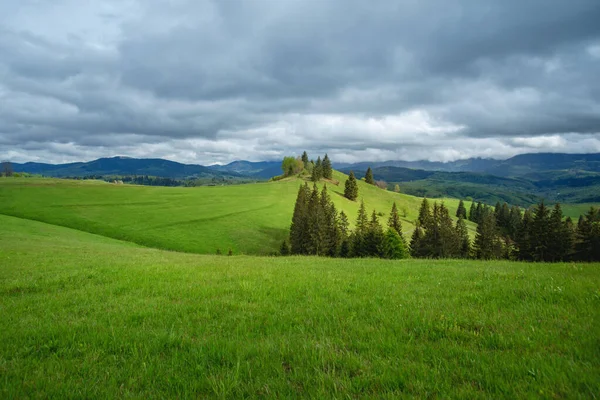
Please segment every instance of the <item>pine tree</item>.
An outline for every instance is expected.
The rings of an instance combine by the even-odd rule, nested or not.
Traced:
[[[474,217],[474,222],[478,224],[481,222],[481,219],[483,215],[484,209],[481,202],[478,202],[475,210]]]
[[[600,211],[592,206],[584,217],[580,217],[577,229],[576,256],[578,260],[585,261],[600,261]]]
[[[350,170],[349,178],[346,180],[345,185],[344,196],[348,199],[353,201],[357,199],[358,195],[358,187],[354,173]]]
[[[464,203],[462,199],[459,202],[458,209],[457,207],[456,217],[466,219],[467,217],[467,211],[464,205]]]
[[[565,260],[570,251],[568,238],[566,237],[567,233],[563,221],[562,222],[563,216],[560,204],[557,202],[550,215],[547,226],[548,242],[548,246],[546,260],[553,262]]]
[[[526,209],[524,214],[518,230],[516,234],[515,240],[517,248],[517,259],[524,261],[529,261],[533,259],[531,238],[532,234],[533,220],[533,216],[530,210]]]
[[[349,222],[347,217],[343,210],[339,213],[338,223],[340,234],[341,239],[344,240],[348,238],[350,232],[349,231]]]
[[[295,204],[291,227],[290,230],[290,240],[291,254],[307,254],[308,231],[309,215],[308,202],[310,194],[310,191],[307,184],[300,186]]]
[[[402,238],[398,234],[394,229],[391,228],[386,231],[383,248],[383,257],[390,259],[401,259],[408,258],[409,254],[406,244]]]
[[[331,162],[327,154],[325,154],[322,164],[322,173],[324,178],[328,179],[332,179],[333,171]]]
[[[564,234],[563,235],[564,247],[566,250],[565,261],[569,261],[573,260],[575,252],[575,228],[571,217],[567,217],[563,224],[563,230]]]
[[[326,244],[326,233],[324,228],[326,217],[320,201],[320,196],[318,188],[315,183],[308,202],[309,215],[308,218],[308,232],[307,253],[311,255],[324,255],[327,249]]]
[[[439,257],[444,258],[450,258],[459,256],[460,252],[460,239],[457,234],[456,230],[449,213],[448,209],[443,202],[440,204],[438,212],[439,216],[438,218],[440,238],[440,248]]]
[[[395,184],[394,188],[394,192],[399,193],[400,193],[400,186],[397,184]]]
[[[304,168],[307,169],[309,168],[309,164],[310,162],[306,151],[304,151],[301,157],[301,159],[304,164]]]
[[[489,212],[484,212],[478,225],[475,239],[474,248],[477,258],[487,260],[500,258],[502,254],[502,245],[496,229],[496,220],[494,214],[488,211]]]
[[[468,217],[469,221],[475,222],[476,211],[475,210],[475,202],[473,201],[472,200],[471,205],[469,210],[469,214]]]
[[[314,171],[318,171],[316,173],[317,180],[320,180],[322,177],[323,179],[323,167],[322,162],[320,156],[319,156],[315,164]]]
[[[522,219],[521,212],[520,208],[517,206],[513,206],[510,211],[509,216],[507,231],[510,238],[514,241],[516,241],[516,236],[518,231],[519,231]]]
[[[402,238],[402,227],[400,219],[398,212],[396,203],[394,202],[391,209],[390,216],[388,220],[388,226],[389,228],[395,230]]]
[[[311,176],[311,181],[316,183],[317,182],[320,180],[318,167],[315,166],[312,171]]]
[[[531,244],[532,256],[534,261],[546,261],[549,257],[551,234],[548,229],[550,224],[550,211],[542,201],[534,210],[533,222],[531,229]]]
[[[360,205],[357,217],[356,228],[356,232],[360,232],[363,233],[367,230],[368,220],[365,206],[364,201],[361,201],[361,205]]]
[[[417,223],[411,237],[410,248],[410,252],[411,256],[416,258],[425,257],[425,252],[423,248],[423,241],[424,233],[419,223]]]
[[[365,236],[364,246],[364,251],[366,256],[373,257],[383,257],[383,251],[385,238],[382,227],[379,223],[377,215],[374,209],[373,211],[371,219],[368,223]]]
[[[456,223],[455,228],[459,243],[459,247],[458,256],[461,258],[469,258],[471,253],[471,242],[469,236],[467,227],[464,218],[459,217]]]
[[[370,167],[368,167],[368,168],[365,175],[365,182],[372,185],[375,185],[375,183],[372,171]]]
[[[420,207],[418,219],[418,223],[427,230],[431,222],[432,218],[432,217],[427,198],[423,198],[423,200]]]

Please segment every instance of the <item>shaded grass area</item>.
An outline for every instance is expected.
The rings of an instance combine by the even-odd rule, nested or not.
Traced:
[[[363,397],[390,398],[400,396],[482,398],[565,397],[595,397],[600,391],[600,264],[529,264],[502,262],[404,260],[345,260],[291,257],[287,258],[206,256],[149,249],[73,230],[0,215],[0,398],[46,397],[67,398],[110,397],[170,398],[231,397]]]
[[[295,178],[274,182],[233,186],[186,188],[156,187],[111,184],[102,182],[35,178],[2,178],[0,182],[0,213],[59,225],[156,248],[196,253],[213,254],[219,249],[226,252],[230,249],[236,254],[266,255],[278,252],[281,243],[288,234],[298,187],[305,182]],[[404,225],[405,237],[410,237],[421,199],[380,189],[359,181],[360,193],[359,200],[363,199],[369,212],[374,209],[381,213],[381,223],[386,224],[393,201],[397,202]],[[338,210],[344,210],[353,224],[360,204],[343,198],[345,175],[336,172],[334,177],[338,184],[328,183],[328,190]],[[445,200],[453,216],[458,205],[458,200]],[[475,225],[469,222],[468,226],[473,233]]]

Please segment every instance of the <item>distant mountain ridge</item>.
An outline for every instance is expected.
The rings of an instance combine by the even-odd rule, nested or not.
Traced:
[[[192,177],[241,177],[245,175],[229,171],[220,171],[200,165],[185,164],[163,159],[138,159],[118,156],[110,158],[102,158],[88,162],[80,162],[57,165],[31,162],[22,164],[16,163],[12,164],[15,172],[24,172],[54,177],[80,177],[96,175],[143,175],[182,179]]]
[[[552,153],[533,153],[518,155],[505,160],[478,158],[472,158],[450,162],[407,161],[362,162],[353,164],[343,163],[333,163],[336,169],[362,171],[368,168],[391,167],[398,167],[434,171],[457,172],[477,172],[506,177],[516,177],[538,172],[558,170],[578,170],[596,172],[600,172],[600,153],[580,154]]]

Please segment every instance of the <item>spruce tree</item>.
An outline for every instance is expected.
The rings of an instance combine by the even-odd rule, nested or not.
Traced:
[[[419,223],[417,223],[411,237],[410,248],[410,253],[412,257],[418,258],[425,257],[425,253],[423,247],[423,241],[424,233]]]
[[[323,250],[325,238],[323,227],[325,220],[325,215],[320,203],[320,196],[318,188],[315,183],[308,202],[309,215],[308,220],[308,232],[307,253],[311,255],[323,255]]]
[[[466,219],[467,217],[467,211],[464,205],[464,203],[462,199],[459,202],[458,209],[457,207],[456,217]]]
[[[368,230],[368,220],[364,203],[364,201],[361,201],[361,205],[359,209],[357,217],[356,228],[352,236],[352,245],[351,243],[352,255],[355,257],[363,257],[367,256],[367,247],[365,242]]]
[[[341,238],[343,240],[347,239],[349,235],[349,221],[346,214],[342,210],[339,215],[338,222],[339,229]]]
[[[515,239],[517,250],[517,259],[524,261],[529,261],[533,259],[532,248],[532,242],[531,235],[532,237],[533,217],[531,210],[527,209],[524,214],[518,230],[517,230]]]
[[[316,176],[318,181],[319,180],[322,178],[323,178],[323,167],[322,162],[320,156],[319,156],[315,164],[314,171],[316,171]]]
[[[327,154],[325,154],[322,164],[322,173],[324,178],[328,179],[332,179],[333,173],[332,165],[330,160]]]
[[[550,215],[547,226],[548,240],[548,247],[546,260],[553,262],[565,260],[570,251],[569,247],[571,244],[566,236],[567,234],[563,220],[562,222],[563,216],[561,207],[559,203],[556,204]]]
[[[389,228],[395,230],[402,238],[402,227],[400,219],[395,201],[392,206],[392,207],[388,221],[388,226]]]
[[[309,168],[309,164],[310,162],[306,151],[304,151],[301,157],[301,159],[304,164],[304,168],[307,169]]]
[[[354,173],[350,170],[349,178],[346,180],[345,185],[344,196],[348,199],[353,201],[357,199],[358,195],[358,187]]]
[[[476,202],[472,201],[470,206],[469,213],[468,217],[469,221],[475,222],[475,217],[476,213],[475,208],[475,203]]]
[[[375,185],[375,183],[372,171],[370,167],[368,167],[368,168],[365,175],[365,182],[372,185]]]
[[[367,226],[366,232],[364,240],[364,252],[366,256],[371,257],[383,257],[383,251],[385,238],[382,227],[379,223],[377,215],[374,209],[371,218]]]
[[[576,256],[578,260],[585,261],[600,261],[600,211],[592,206],[583,218],[581,217],[578,224],[577,231]]]
[[[431,222],[432,218],[432,217],[427,198],[423,198],[419,211],[418,222],[421,226],[427,229]]]
[[[439,212],[439,218],[440,248],[439,257],[444,258],[450,258],[459,256],[460,250],[460,239],[457,234],[455,227],[449,213],[448,209],[442,201],[439,207],[438,214]]]
[[[471,253],[471,242],[469,236],[467,227],[464,218],[459,217],[456,223],[455,228],[459,243],[459,247],[458,256],[461,258],[469,258]]]
[[[402,238],[398,234],[394,229],[391,228],[386,231],[383,248],[383,257],[390,259],[402,259],[409,257],[408,250],[406,244]]]
[[[516,241],[516,236],[518,231],[519,231],[522,219],[521,212],[520,208],[517,206],[513,206],[510,211],[508,221],[507,232],[510,238],[514,241]]]
[[[550,218],[550,211],[546,206],[543,200],[534,210],[533,222],[531,228],[531,245],[532,257],[534,261],[545,261],[549,259],[550,253],[549,255],[551,240],[551,233],[549,232]]]
[[[500,258],[502,254],[502,246],[496,227],[496,220],[494,214],[488,211],[489,212],[484,212],[477,227],[477,230],[475,239],[474,248],[477,258],[487,260]]]
[[[291,227],[290,230],[290,240],[291,254],[307,254],[308,232],[309,215],[308,202],[310,194],[310,191],[307,184],[300,186],[295,204]]]
[[[484,209],[481,202],[478,202],[475,210],[474,221],[472,221],[478,224],[479,224],[483,215]]]

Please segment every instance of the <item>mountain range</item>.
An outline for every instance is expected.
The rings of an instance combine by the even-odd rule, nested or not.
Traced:
[[[529,205],[543,199],[566,202],[600,202],[600,154],[537,153],[520,155],[504,160],[473,158],[451,162],[407,161],[363,162],[351,164],[334,163],[335,168],[347,173],[351,170],[358,176],[362,176],[368,167],[372,168],[376,180],[386,181],[392,189],[395,184],[400,185],[404,193],[420,196],[436,197],[447,196],[461,198],[471,198],[489,203],[506,201],[512,204]],[[15,172],[24,172],[53,177],[70,177],[144,175],[178,179],[201,178],[233,179],[237,178],[265,180],[281,173],[281,161],[265,161],[259,162],[235,161],[226,165],[209,165],[184,164],[162,159],[140,159],[125,157],[111,157],[92,161],[63,164],[27,163],[12,163]]]

